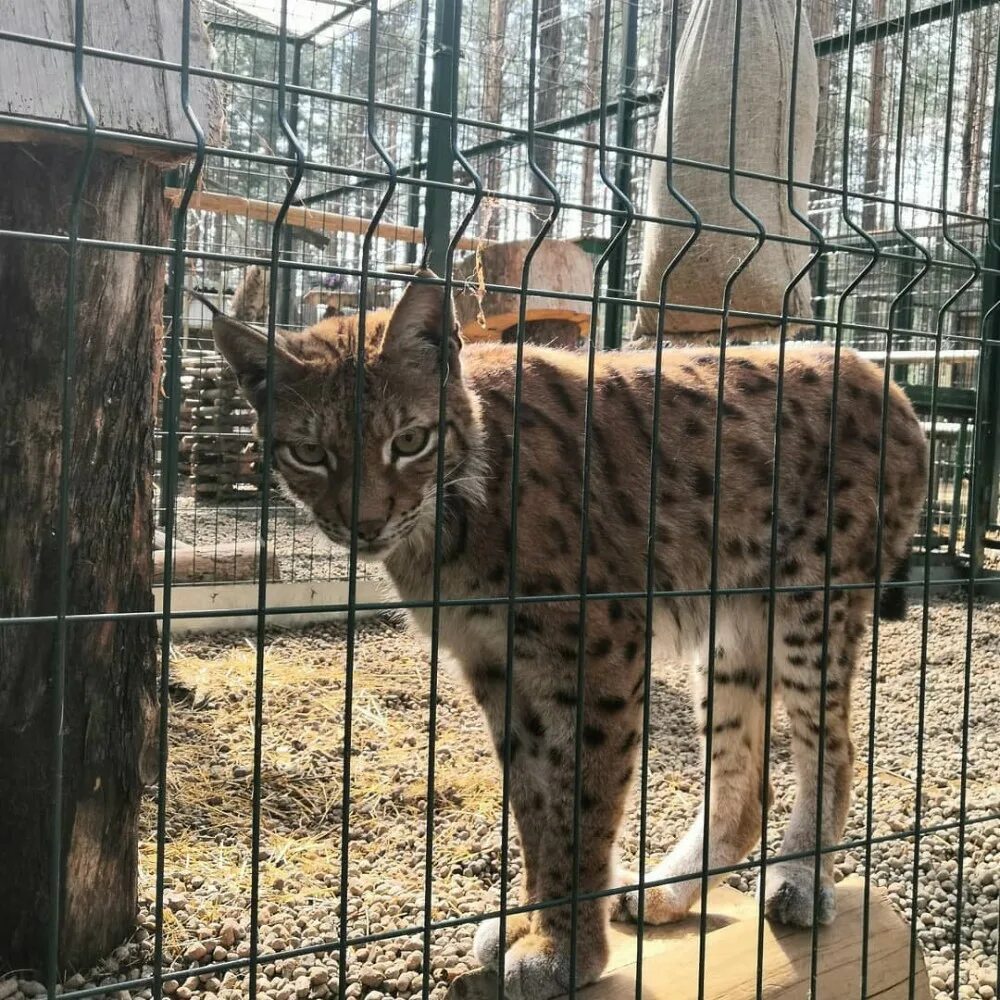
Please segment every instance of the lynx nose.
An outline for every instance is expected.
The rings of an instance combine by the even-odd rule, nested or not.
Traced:
[[[376,539],[380,534],[385,524],[384,519],[369,519],[365,520],[359,520],[357,524],[359,539],[366,542],[370,542]]]

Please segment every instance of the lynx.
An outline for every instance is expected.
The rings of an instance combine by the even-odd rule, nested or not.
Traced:
[[[647,624],[666,655],[688,661],[703,735],[711,699],[711,782],[708,861],[712,869],[739,863],[755,848],[771,793],[762,773],[772,522],[777,519],[772,684],[789,720],[798,789],[780,853],[814,852],[817,810],[822,811],[822,846],[840,842],[849,804],[853,756],[849,722],[852,677],[872,598],[879,536],[887,576],[905,566],[926,477],[925,437],[903,392],[890,386],[884,438],[882,372],[846,348],[839,359],[832,498],[832,589],[824,606],[834,353],[820,346],[789,346],[785,356],[778,503],[772,506],[778,350],[733,348],[725,359],[720,474],[714,463],[720,353],[669,349],[662,354],[653,565],[657,595],[655,621],[646,621],[647,552],[655,354],[599,352],[593,386],[585,629],[581,635],[579,597],[580,578],[588,355],[525,346],[519,416],[519,476],[512,484],[516,347],[488,344],[464,347],[439,284],[411,283],[393,312],[368,316],[362,365],[355,326],[333,319],[298,334],[278,333],[273,364],[273,453],[278,472],[332,540],[347,545],[356,530],[359,556],[382,562],[403,601],[429,602],[433,588],[436,508],[443,516],[438,557],[442,598],[479,602],[441,607],[440,635],[480,705],[498,754],[510,754],[509,791],[524,861],[523,904],[568,897],[573,884],[577,712],[582,714],[582,780],[578,888],[576,984],[596,980],[607,961],[607,921],[637,916],[636,876],[616,869],[615,843],[641,745]],[[473,950],[484,965],[496,966],[503,947],[506,996],[534,1000],[564,993],[570,985],[571,908],[567,903],[511,916],[501,943],[496,920],[479,926]],[[826,853],[815,899],[813,860],[789,859],[768,867],[765,910],[770,919],[803,926],[835,917],[832,854]],[[646,922],[678,921],[699,897],[702,871],[703,815],[647,880],[672,882],[644,887]],[[266,339],[259,331],[219,316],[215,339],[260,415],[266,402]],[[551,599],[517,603],[513,612],[512,718],[504,747],[512,488],[516,487],[516,594]],[[357,521],[352,523],[356,380],[364,379]],[[755,592],[717,596],[712,671],[708,647],[713,538],[717,586]],[[439,364],[447,356],[446,425],[439,435]],[[424,606],[411,612],[417,628],[429,631],[432,613]],[[899,614],[903,590],[888,588],[886,610]],[[878,531],[880,458],[885,450],[881,536]],[[579,643],[585,650],[584,685],[577,687]],[[820,738],[825,742],[822,782],[816,781]],[[438,496],[438,451],[443,448],[443,492]]]

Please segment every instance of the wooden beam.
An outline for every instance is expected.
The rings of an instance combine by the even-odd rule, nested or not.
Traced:
[[[194,193],[188,205],[193,209],[255,219],[266,222],[274,222],[282,206],[281,202],[272,202],[204,191]],[[322,211],[301,206],[291,206],[284,219],[287,224],[325,233],[336,232],[347,232],[363,235],[371,229],[371,220]],[[421,245],[424,240],[423,231],[416,227],[393,223],[381,222],[374,226],[374,235],[387,240]],[[489,241],[464,236],[457,244],[458,249],[471,250],[490,245]],[[176,207],[183,195],[182,189],[169,187],[165,189],[166,198]]]

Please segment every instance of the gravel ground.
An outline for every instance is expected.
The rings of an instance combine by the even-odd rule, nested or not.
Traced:
[[[881,626],[873,768],[873,834],[900,837],[872,846],[871,877],[909,918],[913,883],[913,839],[918,747],[923,747],[923,825],[942,827],[921,837],[917,882],[917,926],[936,996],[993,998],[997,989],[998,895],[1000,891],[1000,823],[987,817],[999,811],[1000,604],[978,603],[973,614],[965,794],[966,828],[956,829],[962,806],[962,737],[967,609],[961,597],[949,596],[930,606],[923,738],[918,740],[922,614]],[[180,1000],[208,993],[230,1000],[250,995],[247,969],[201,974],[200,966],[248,956],[255,653],[246,633],[200,637],[175,646],[167,810],[165,963],[173,974],[165,988]],[[346,997],[420,997],[424,965],[418,929],[424,921],[429,660],[422,646],[395,622],[377,621],[360,625],[353,671],[350,834],[348,861],[348,933],[353,939],[400,928],[401,937],[349,948]],[[259,904],[263,955],[337,939],[338,932],[342,811],[346,636],[339,625],[268,634],[265,665]],[[438,680],[432,918],[468,917],[498,906],[500,875],[500,782],[476,709],[458,680],[445,670]],[[697,812],[703,772],[682,667],[655,664],[649,770],[649,854],[657,857],[671,846]],[[142,817],[141,905],[134,937],[97,969],[69,979],[65,987],[114,983],[151,972],[156,802],[151,792]],[[299,958],[264,960],[257,983],[260,995],[276,1000],[337,995],[337,949]],[[861,839],[866,832],[870,651],[855,691],[856,791],[847,837]],[[430,965],[431,997],[442,997],[449,978],[471,966],[471,923],[434,933]],[[773,739],[774,822],[780,830],[791,808],[788,742],[779,721]],[[622,837],[624,857],[634,858],[640,818],[636,807],[630,813]],[[864,873],[864,849],[838,856],[838,874]],[[33,995],[34,985],[0,980],[0,999]],[[739,874],[729,881],[751,892],[754,878]],[[961,857],[961,932],[956,928]],[[509,868],[516,884],[520,866],[515,853]]]

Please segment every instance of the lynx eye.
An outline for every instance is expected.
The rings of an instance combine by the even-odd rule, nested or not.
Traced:
[[[412,427],[397,434],[392,443],[392,449],[395,455],[406,457],[416,455],[424,449],[428,442],[430,432],[427,428],[417,427]]]
[[[327,464],[327,452],[321,445],[309,443],[300,443],[287,446],[290,457],[297,463],[303,466],[318,466]]]

